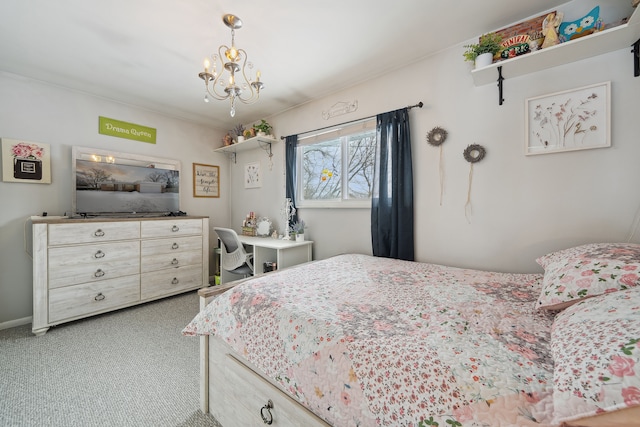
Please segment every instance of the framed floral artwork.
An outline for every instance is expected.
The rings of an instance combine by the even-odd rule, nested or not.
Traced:
[[[588,86],[527,99],[525,104],[526,114],[526,124],[525,155],[534,155],[606,147],[611,147],[610,131],[610,81]]]
[[[262,180],[260,168],[260,162],[254,162],[245,164],[244,183],[244,188],[258,188],[262,186]]]
[[[209,165],[205,164],[193,163],[193,191],[194,197],[201,197],[216,198],[220,197],[219,166]]]
[[[2,138],[2,175],[3,181],[8,182],[38,183],[45,184],[51,183],[50,152],[50,144],[29,142],[5,138]]]

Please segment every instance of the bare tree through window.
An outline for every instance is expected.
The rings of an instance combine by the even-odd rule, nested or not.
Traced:
[[[303,200],[312,200],[337,201],[349,199],[362,200],[370,199],[372,192],[373,178],[376,144],[376,130],[359,131],[359,133],[347,135],[299,147],[301,184],[300,195]]]

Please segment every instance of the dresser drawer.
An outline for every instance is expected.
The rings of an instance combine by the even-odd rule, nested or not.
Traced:
[[[54,289],[49,292],[49,322],[54,323],[62,320],[82,317],[129,305],[140,300],[140,275],[134,275],[93,283],[83,284]]]
[[[140,223],[136,221],[124,221],[122,222],[102,222],[80,223],[51,224],[48,228],[49,238],[48,244],[51,246],[58,245],[85,243],[108,241],[136,239],[140,238]]]
[[[141,262],[141,272],[145,273],[157,270],[195,265],[201,265],[203,261],[202,258],[202,249],[195,251],[183,251],[172,254],[164,254],[153,256],[142,257]]]
[[[133,241],[86,245],[53,247],[49,249],[48,260],[49,289],[82,283],[99,281],[139,273],[140,269],[140,241]]]
[[[202,223],[203,223],[201,219],[178,219],[166,220],[153,221],[141,221],[141,234],[142,238],[146,238],[200,234],[201,235],[203,231]]]
[[[166,270],[144,273],[141,276],[141,299],[143,300],[178,293],[187,290],[203,287],[203,275],[202,264],[191,266],[174,268],[173,270]]]
[[[143,257],[148,256],[153,256],[163,254],[172,254],[185,251],[191,251],[198,250],[202,251],[202,236],[176,236],[172,238],[145,240],[141,242],[141,254]]]

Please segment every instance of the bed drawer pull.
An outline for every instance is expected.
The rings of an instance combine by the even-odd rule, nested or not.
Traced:
[[[98,250],[94,255],[94,258],[98,258],[96,259],[102,258],[106,255],[102,250]]]
[[[101,301],[105,299],[107,297],[101,293],[98,293],[94,298],[95,301]]]
[[[178,226],[177,225],[173,225],[171,230],[172,232],[176,232],[180,230]]]
[[[99,278],[97,277],[101,277],[105,275],[105,272],[103,270],[99,269],[94,273],[94,277]]]
[[[174,250],[179,248],[179,245],[178,244],[174,242],[171,247],[171,249],[173,249]]]
[[[273,402],[269,399],[266,405],[262,407],[260,412],[262,420],[263,420],[264,424],[271,425],[273,422],[273,418],[270,410],[273,409]],[[265,416],[265,409],[268,416],[269,417]]]
[[[174,277],[171,283],[174,285],[178,284],[179,282],[179,280],[175,277]]]
[[[103,230],[99,229],[98,229],[94,232],[94,236],[97,237],[101,237],[105,236],[105,232]]]
[[[179,262],[175,257],[171,262],[172,265],[176,265],[180,263]]]

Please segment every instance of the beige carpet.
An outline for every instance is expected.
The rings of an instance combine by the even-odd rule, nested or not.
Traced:
[[[195,292],[186,294],[54,327],[41,338],[31,334],[31,324],[0,331],[0,426],[220,426],[214,418],[199,411],[199,383],[198,338],[181,336],[181,331],[198,312],[198,299]]]

